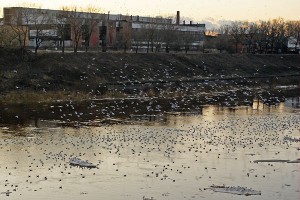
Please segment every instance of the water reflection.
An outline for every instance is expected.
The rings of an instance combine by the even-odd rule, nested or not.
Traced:
[[[295,108],[299,107],[299,97],[285,98],[285,102],[264,103],[264,100],[254,98],[251,102],[242,100],[235,101],[235,104],[229,103],[219,96],[215,96],[212,104],[208,104],[209,98],[204,97],[204,99],[198,98],[180,98],[162,99],[154,98],[132,99],[97,100],[79,103],[68,102],[47,104],[24,105],[20,104],[11,106],[7,105],[0,105],[0,123],[3,126],[24,126],[42,127],[45,121],[60,121],[62,124],[71,126],[80,125],[94,125],[121,123],[131,121],[156,121],[167,122],[169,115],[201,115],[207,113],[235,114],[237,112],[243,112],[256,114],[260,112],[272,112],[274,109],[281,113],[285,107],[290,107]],[[225,101],[226,103],[221,103]]]
[[[300,97],[293,97],[288,99],[287,98],[286,104],[287,106],[296,108],[300,108]]]

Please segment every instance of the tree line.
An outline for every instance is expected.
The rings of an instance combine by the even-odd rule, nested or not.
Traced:
[[[299,51],[300,33],[300,21],[286,21],[282,18],[272,19],[273,20],[255,22],[243,21],[236,21],[226,25],[222,25],[219,29],[215,30],[211,30],[207,32],[208,35],[212,35],[217,33],[217,36],[207,37],[206,46],[208,48],[215,48],[221,51],[225,51],[233,53],[245,52],[248,53],[280,53],[288,50],[287,47],[288,41],[293,48],[289,50],[292,50],[296,52]]]

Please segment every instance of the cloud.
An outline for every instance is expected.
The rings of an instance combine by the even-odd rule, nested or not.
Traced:
[[[220,28],[220,26],[225,25],[231,24],[234,21],[230,20],[226,20],[222,19],[223,20],[217,20],[213,18],[209,17],[208,18],[204,18],[204,19],[199,21],[199,23],[202,23],[206,25],[206,29],[209,30],[216,30]]]
[[[224,25],[228,25],[235,21],[231,20],[227,20],[225,19],[217,20],[211,17],[207,17],[201,20],[196,20],[192,18],[183,16],[181,18],[181,22],[182,24],[184,20],[186,24],[190,23],[191,20],[194,23],[205,24],[207,30],[216,30],[220,28],[220,26]]]

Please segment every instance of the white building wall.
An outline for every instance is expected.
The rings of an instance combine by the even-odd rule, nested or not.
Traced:
[[[296,38],[292,37],[291,36],[288,40],[288,42],[287,47],[291,49],[295,48],[295,45],[297,41]],[[299,43],[300,41],[298,41],[298,43],[296,47],[296,48],[300,48],[300,44]]]
[[[164,28],[166,26],[163,24],[147,23],[137,22],[133,22],[132,24],[132,28],[136,29],[147,28],[152,28],[160,30]],[[205,28],[203,27],[197,26],[179,25],[173,25],[175,30],[186,32],[201,32],[205,31]]]

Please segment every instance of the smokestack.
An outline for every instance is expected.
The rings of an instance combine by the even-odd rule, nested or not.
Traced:
[[[177,11],[176,22],[177,25],[181,24],[180,23],[180,11]]]

